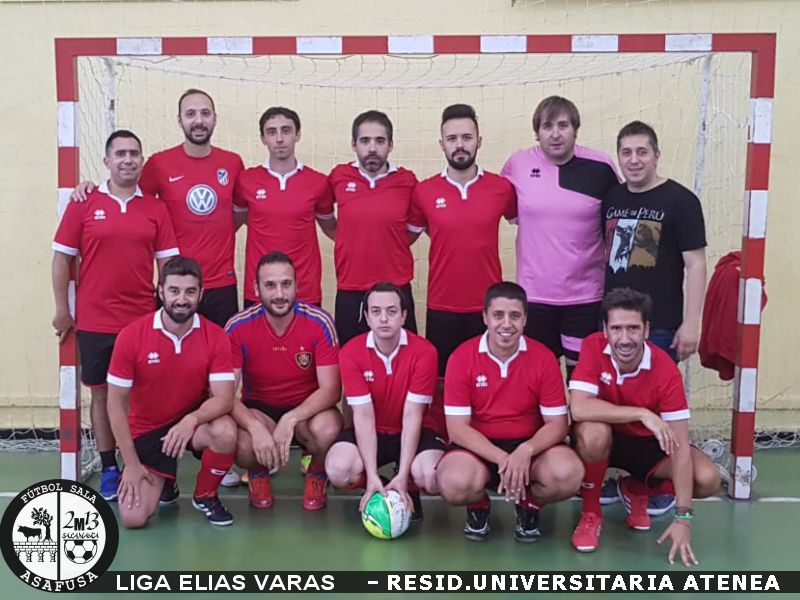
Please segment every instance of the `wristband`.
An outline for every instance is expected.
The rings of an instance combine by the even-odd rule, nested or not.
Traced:
[[[674,519],[673,520],[673,524],[679,524],[684,526],[690,529],[691,531],[692,527],[692,524],[688,521],[684,520],[679,517]]]
[[[686,507],[677,506],[674,511],[676,517],[691,519],[694,512],[692,508]]]

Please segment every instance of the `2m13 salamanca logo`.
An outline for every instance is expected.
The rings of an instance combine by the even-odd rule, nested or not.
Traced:
[[[117,550],[119,539],[117,520],[108,503],[93,489],[80,483],[66,480],[54,479],[33,484],[18,494],[5,510],[0,527],[0,545],[6,563],[13,573],[31,587],[52,592],[74,592],[88,585],[100,577],[109,568]]]

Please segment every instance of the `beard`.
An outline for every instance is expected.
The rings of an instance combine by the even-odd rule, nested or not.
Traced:
[[[197,127],[195,126],[188,130],[184,129],[185,138],[190,143],[198,145],[204,145],[210,142],[214,130],[203,127]]]
[[[464,171],[467,170],[473,166],[476,160],[476,154],[468,155],[468,158],[459,160],[456,159],[454,154],[446,157],[448,164],[453,168],[460,171]],[[462,156],[467,153],[461,153],[461,157]]]
[[[286,303],[279,307],[274,306],[272,302],[266,302],[262,299],[262,304],[265,308],[266,312],[275,317],[281,317],[285,316],[290,313],[293,309],[295,303],[295,299],[286,299]]]
[[[193,318],[197,311],[198,306],[190,306],[189,309],[184,312],[176,313],[174,304],[170,306],[165,304],[163,307],[165,311],[172,321],[179,324],[183,324]]]

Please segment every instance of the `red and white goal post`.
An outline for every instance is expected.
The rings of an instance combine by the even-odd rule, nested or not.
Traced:
[[[361,56],[367,65],[369,57],[384,57],[387,63],[405,59],[456,56],[485,58],[490,67],[498,57],[553,57],[554,62],[570,55],[578,61],[591,57],[595,65],[610,57],[643,57],[644,61],[692,55],[749,55],[749,101],[746,133],[736,133],[746,151],[742,176],[744,191],[744,215],[741,240],[742,264],[739,297],[738,349],[733,390],[729,495],[746,500],[751,494],[751,477],[754,445],[761,311],[760,303],[764,265],[775,67],[776,35],[768,33],[709,33],[701,34],[540,35],[416,35],[412,36],[244,37],[59,38],[54,42],[58,108],[58,189],[59,215],[63,209],[73,188],[86,173],[80,173],[82,140],[78,126],[81,116],[79,61],[84,58],[101,57],[130,60],[140,59],[156,66],[160,57],[207,57],[215,63],[236,58],[285,57],[326,59]],[[72,333],[59,349],[60,379],[60,430],[61,476],[76,480],[81,474],[81,409],[76,342]],[[491,93],[489,83],[480,92]],[[251,75],[241,75],[243,82]]]

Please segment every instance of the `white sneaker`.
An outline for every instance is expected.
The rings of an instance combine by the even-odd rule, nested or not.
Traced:
[[[241,483],[241,476],[232,469],[229,469],[228,471],[221,481],[221,485],[225,487],[238,487]]]

